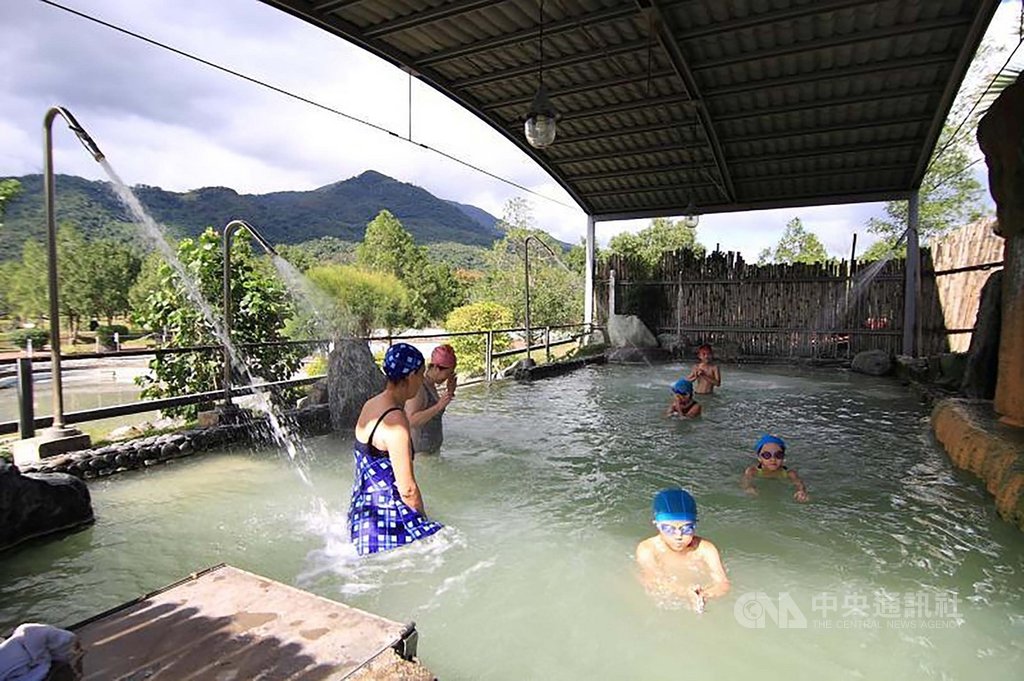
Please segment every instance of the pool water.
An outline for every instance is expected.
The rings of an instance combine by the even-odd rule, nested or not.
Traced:
[[[422,662],[442,679],[740,679],[915,679],[1020,678],[1024,649],[1024,535],[998,518],[980,482],[953,468],[930,434],[928,412],[894,382],[835,371],[723,366],[723,388],[703,398],[704,418],[692,422],[664,418],[671,383],[684,369],[676,366],[601,367],[531,384],[505,383],[462,389],[445,416],[446,445],[440,457],[418,457],[415,468],[429,514],[449,526],[433,540],[359,561],[346,538],[345,515],[352,477],[351,438],[325,437],[308,441],[312,487],[305,485],[285,458],[271,451],[218,453],[91,483],[97,523],[83,532],[0,556],[0,629],[28,620],[69,624],[222,561],[391,618],[418,623]],[[728,596],[710,602],[704,615],[643,592],[632,557],[637,542],[652,535],[649,499],[663,486],[691,489],[700,507],[699,533],[718,545],[733,585]],[[784,481],[760,481],[758,497],[744,495],[738,482],[758,435],[769,430],[787,437],[787,464],[805,479],[812,501],[799,505]]]

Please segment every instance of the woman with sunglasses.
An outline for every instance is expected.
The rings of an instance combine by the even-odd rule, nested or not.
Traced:
[[[805,484],[795,470],[790,469],[783,464],[786,446],[784,441],[779,437],[767,434],[760,438],[755,447],[755,451],[758,461],[745,469],[741,482],[741,487],[752,496],[757,496],[757,490],[754,484],[754,478],[780,479],[788,480],[795,486],[794,499],[799,502],[805,502],[809,499]]]
[[[665,595],[675,598],[681,598],[697,612],[703,612],[707,599],[722,596],[728,592],[730,584],[717,549],[712,542],[696,534],[697,510],[695,499],[686,491],[678,488],[659,490],[652,502],[653,522],[658,531],[657,535],[641,542],[636,549],[636,558],[645,588],[653,595]]]

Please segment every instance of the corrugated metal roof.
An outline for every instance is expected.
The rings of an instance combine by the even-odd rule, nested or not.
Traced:
[[[263,0],[403,66],[488,121],[547,169],[590,215],[603,219],[682,214],[691,199],[702,213],[902,198],[919,185],[945,117],[999,0],[635,0],[544,0],[542,21],[538,0]],[[524,138],[523,119],[538,86],[542,29],[544,82],[560,115],[556,143],[542,150],[533,149]]]

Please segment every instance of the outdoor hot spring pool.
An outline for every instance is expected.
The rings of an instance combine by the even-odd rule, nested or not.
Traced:
[[[894,383],[838,372],[724,366],[720,393],[703,399],[705,417],[693,423],[662,417],[679,365],[652,367],[601,367],[531,384],[504,383],[463,389],[445,417],[446,445],[440,458],[418,458],[415,469],[430,514],[450,527],[432,541],[360,561],[345,538],[345,514],[352,477],[351,437],[325,437],[308,441],[312,488],[303,483],[285,456],[269,451],[210,454],[90,483],[98,522],[86,531],[0,556],[0,629],[31,620],[68,625],[179,579],[198,568],[225,562],[400,621],[416,621],[422,662],[442,679],[931,679],[1020,678],[1024,655],[1024,535],[1000,520],[979,481],[954,469],[930,435],[927,411]],[[734,587],[728,597],[711,602],[703,615],[652,600],[636,580],[632,551],[640,539],[653,535],[648,508],[654,491],[673,484],[692,490],[700,506],[700,532],[718,544]],[[785,482],[762,483],[759,498],[745,497],[737,483],[757,436],[768,429],[788,438],[788,463],[807,481],[812,503],[797,504]]]

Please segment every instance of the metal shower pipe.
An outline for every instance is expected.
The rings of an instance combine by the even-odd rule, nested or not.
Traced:
[[[55,185],[53,167],[52,134],[52,124],[57,116],[62,117],[96,161],[101,163],[104,159],[104,155],[90,136],[66,108],[59,106],[53,106],[44,115],[44,194],[47,237],[49,302],[53,416],[52,426],[46,430],[58,437],[77,430],[65,428],[61,368],[57,251],[57,235],[55,216]]]
[[[276,251],[265,237],[249,223],[243,220],[238,219],[230,221],[223,229],[223,314],[224,320],[223,371],[224,407],[231,405],[231,363],[232,359],[230,343],[232,322],[231,273],[230,257],[232,238],[237,231],[243,228],[250,233],[269,255],[274,256],[278,255]]]

